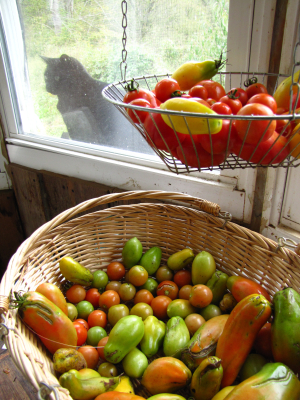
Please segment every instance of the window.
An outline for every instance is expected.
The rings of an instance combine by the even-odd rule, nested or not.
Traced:
[[[130,148],[129,141],[122,138],[120,145],[106,142],[97,143],[98,137],[94,137],[93,120],[85,104],[69,111],[68,106],[61,111],[56,109],[57,97],[54,92],[62,88],[60,77],[51,71],[44,76],[44,71],[50,64],[55,69],[60,62],[70,63],[69,57],[73,57],[82,64],[93,81],[111,82],[120,79],[120,66],[123,34],[121,1],[105,0],[14,0],[9,2],[0,0],[2,26],[1,103],[1,108],[6,136],[6,143],[10,161],[33,168],[47,170],[98,182],[123,189],[153,189],[186,192],[220,204],[223,211],[230,211],[235,219],[246,223],[250,223],[254,193],[256,172],[252,169],[194,173],[180,176],[169,172],[164,164],[147,146],[130,124],[127,131],[123,115],[120,129],[111,127],[112,119],[101,118],[104,131],[111,129],[111,135],[128,133],[131,128],[140,146],[138,152],[135,145]],[[251,0],[180,1],[174,0],[164,1],[152,0],[140,2],[132,0],[127,2],[127,76],[168,72],[190,58],[210,58],[227,49],[227,70],[244,71],[267,71],[270,51],[276,0],[257,1]],[[75,104],[78,99],[76,95],[71,99]],[[89,131],[93,139],[86,139]]]

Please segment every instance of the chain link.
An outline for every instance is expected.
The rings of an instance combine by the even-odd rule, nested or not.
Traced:
[[[123,47],[122,52],[122,60],[120,64],[121,80],[126,80],[126,76],[127,64],[126,59],[127,61],[127,52],[126,48],[127,40],[127,35],[126,31],[127,25],[127,4],[126,0],[121,1],[122,16],[122,24],[123,32],[122,43]]]
[[[289,113],[293,112],[293,114],[295,114],[295,110],[299,99],[300,91],[300,72],[297,80],[296,82],[294,74],[295,76],[296,70],[295,72],[296,67],[300,66],[300,61],[296,60],[297,56],[297,52],[300,48],[300,25],[299,23],[298,30],[298,41],[295,46],[294,50],[293,59],[293,64],[292,73],[291,78],[292,76],[292,83],[290,89],[290,102]],[[293,101],[294,87],[296,87],[296,92],[295,90],[296,96],[294,106],[292,105]]]

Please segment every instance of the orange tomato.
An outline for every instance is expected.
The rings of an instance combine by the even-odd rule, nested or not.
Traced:
[[[92,346],[87,345],[79,348],[78,350],[84,357],[87,363],[87,368],[95,369],[97,365],[99,360],[99,356],[98,352],[96,348]]]
[[[190,302],[194,307],[203,308],[209,305],[211,302],[213,298],[213,294],[211,290],[208,286],[202,284],[198,284],[198,285],[193,286],[190,294],[189,300]]]

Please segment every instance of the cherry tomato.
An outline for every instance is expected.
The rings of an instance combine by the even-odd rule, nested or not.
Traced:
[[[129,91],[124,95],[123,102],[128,104],[129,103],[134,100],[142,98],[150,102],[151,107],[155,107],[157,106],[156,97],[153,92],[147,89],[140,88],[136,89],[136,83],[132,80],[128,87]]]
[[[151,305],[151,303],[154,297],[150,291],[146,289],[140,289],[136,294],[133,300],[134,300],[134,304],[141,303],[145,303]]]
[[[112,306],[116,304],[120,304],[120,298],[119,293],[113,290],[107,290],[101,294],[99,301],[99,307],[104,309],[108,309]]]
[[[248,101],[253,96],[260,93],[268,93],[267,89],[263,84],[259,83],[256,83],[252,84],[245,89],[246,92],[248,97]]]
[[[91,328],[90,328],[87,333],[87,339],[86,341],[87,345],[92,345],[90,346],[96,347],[98,343],[102,338],[107,336],[107,333],[104,328],[103,328],[99,326],[95,326]]]
[[[229,105],[224,103],[225,102],[218,101],[220,102],[214,102],[216,103],[212,104],[211,109],[217,113],[217,114],[226,115],[232,115],[232,111]]]
[[[160,266],[156,272],[156,275],[155,275],[158,282],[161,282],[165,280],[172,280],[173,278],[173,272],[169,267],[165,266]]]
[[[211,290],[208,286],[202,284],[198,284],[198,285],[193,286],[190,294],[189,300],[190,302],[194,307],[203,308],[207,306],[211,303],[213,296],[213,294]]]
[[[116,366],[114,364],[107,362],[100,364],[99,368],[98,366],[98,371],[101,376],[103,377],[112,378],[110,377],[115,377],[118,375],[118,371]]]
[[[185,141],[182,145],[182,149],[179,145],[177,151],[178,159],[184,164],[186,164],[191,167],[199,168],[206,168],[212,166],[216,166],[221,164],[225,161],[226,157],[225,153],[217,154],[211,154],[204,150],[200,143],[195,143],[196,153],[193,145],[189,141]],[[202,136],[201,134],[196,136]]]
[[[129,315],[129,308],[124,304],[118,304],[109,308],[107,316],[109,322],[111,326],[113,326],[122,318]]]
[[[208,92],[206,88],[202,85],[198,85],[200,84],[193,86],[189,91],[189,95],[192,97],[198,97],[204,100],[207,100],[208,96]]]
[[[190,300],[189,299],[192,288],[192,285],[184,285],[184,286],[180,288],[178,296],[180,299]]]
[[[268,140],[272,135],[275,130],[276,126],[276,120],[271,120],[273,121],[265,119],[261,120],[235,120],[234,123],[239,137],[243,140],[245,136],[245,142],[251,144],[257,144],[259,140],[263,137],[262,141]],[[262,104],[255,103],[253,104],[246,104],[237,114],[237,116],[241,115],[242,116],[250,115],[257,116],[268,116],[272,117],[274,114],[269,107]]]
[[[99,355],[97,349],[95,349],[95,347],[88,345],[87,345],[80,347],[78,350],[84,357],[87,363],[87,368],[94,369],[95,369],[98,363],[99,359]]]
[[[226,93],[224,87],[219,83],[215,81],[211,80],[204,80],[199,82],[198,81],[197,85],[201,85],[205,87],[207,91],[208,95],[207,99],[211,98],[215,100],[215,101],[219,101],[220,98],[226,95]]]
[[[82,346],[86,341],[88,332],[86,328],[81,324],[74,321],[73,324],[76,330],[77,334],[77,346]]]
[[[230,97],[235,95],[228,95],[228,94],[222,97],[221,97],[219,101],[226,104],[230,107],[231,110],[233,115],[236,115],[241,108],[242,108],[242,104],[240,100],[236,98]]]
[[[215,99],[209,98],[206,100],[207,102],[210,106],[211,108],[213,105],[214,104],[217,102]]]
[[[110,280],[120,280],[125,276],[126,270],[123,264],[119,262],[111,262],[107,267],[107,274]]]
[[[132,307],[130,311],[130,315],[135,315],[141,317],[143,321],[149,316],[153,316],[153,310],[151,306],[149,304],[145,303],[137,303]]]
[[[213,155],[220,154],[224,154],[227,148],[228,155],[231,152],[233,140],[237,135],[235,127],[232,122],[233,121],[227,120],[222,120],[222,127],[221,131],[216,134],[211,135],[201,135],[201,144],[205,151],[209,153],[213,152]],[[230,133],[230,138],[229,136]]]
[[[292,123],[288,121],[290,120],[284,119],[280,120],[276,120],[276,127],[275,131],[279,134],[281,134],[286,137],[289,137],[292,131]]]
[[[94,288],[90,288],[86,293],[86,295],[85,300],[90,302],[93,306],[95,308],[97,308],[99,305],[100,294],[98,289]]]
[[[201,315],[196,313],[191,313],[193,314],[189,314],[185,319],[185,322],[188,329],[192,338],[195,332],[199,329],[199,327],[205,323],[206,321]]]
[[[87,330],[90,328],[88,323],[85,319],[79,318],[78,318],[72,322],[77,323],[79,323],[83,325],[86,329]]]
[[[170,304],[172,300],[170,297],[163,295],[158,295],[156,298],[155,296],[151,303],[151,307],[153,310],[153,312],[154,316],[161,320],[167,319],[168,318],[167,311],[168,305]]]
[[[80,301],[76,306],[78,313],[78,317],[81,319],[85,319],[87,320],[89,314],[93,311],[94,311],[94,307],[93,306],[89,301],[83,300],[84,301]]]
[[[118,292],[120,287],[122,283],[119,281],[111,281],[106,285],[105,290],[113,290],[117,292]]]
[[[266,93],[260,93],[253,96],[249,99],[247,104],[257,103],[262,104],[263,104],[271,109],[274,114],[276,114],[277,108],[277,104],[273,96],[270,95]]]
[[[205,100],[201,98],[195,97],[191,97],[191,101],[192,100],[196,101],[204,105],[208,108],[211,108],[211,105]]]
[[[66,296],[67,300],[71,303],[78,303],[86,298],[86,291],[83,286],[76,284],[66,291]]]
[[[102,360],[106,360],[104,353],[104,348],[109,338],[109,336],[105,336],[107,337],[102,338],[99,342],[97,346],[97,351],[99,356]]]
[[[191,276],[191,272],[188,270],[181,270],[177,272],[176,272],[174,276],[173,281],[177,284],[178,288],[180,288],[186,285],[190,285],[192,282]]]
[[[166,124],[163,119],[159,113],[152,113],[147,116],[144,123],[144,127],[150,138],[147,138],[148,143],[153,146],[152,141],[156,147],[160,150],[164,150],[168,152],[174,150],[179,144],[173,129]]]
[[[173,300],[177,298],[178,293],[179,289],[176,283],[175,282],[166,280],[167,281],[163,281],[158,285],[156,293],[157,293],[157,296],[164,295],[169,297]]]
[[[133,122],[139,124],[144,122],[148,114],[148,112],[146,111],[139,110],[128,108],[126,109],[129,116],[131,118]],[[140,107],[151,108],[151,105],[149,101],[145,99],[136,99],[128,103],[131,105]]]
[[[246,104],[248,100],[248,96],[245,90],[241,88],[232,88],[228,93],[228,94],[233,95],[237,98],[239,99],[243,107]]]
[[[108,282],[108,277],[106,272],[102,270],[98,269],[100,270],[96,270],[93,274],[93,281],[91,285],[93,287],[91,288],[104,289]]]
[[[146,283],[146,282],[148,278],[148,274],[147,270],[143,267],[139,265],[136,265],[131,268],[128,273],[128,277],[129,283],[130,283],[135,286],[141,286]]]
[[[135,286],[130,283],[123,283],[120,287],[119,291],[119,295],[123,302],[124,301],[129,301],[133,299],[136,293],[136,289]]]
[[[180,87],[178,83],[175,79],[171,78],[164,78],[156,84],[155,88],[155,92],[157,99],[159,99],[162,103],[171,98],[172,93],[173,93],[177,91],[181,92]]]
[[[105,312],[101,310],[95,310],[89,314],[88,319],[88,323],[90,327],[93,327],[98,326],[104,328],[106,328],[105,327],[107,323],[107,317]]]

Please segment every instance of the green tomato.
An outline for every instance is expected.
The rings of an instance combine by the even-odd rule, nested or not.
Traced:
[[[67,303],[68,311],[68,316],[71,321],[73,321],[78,318],[78,313],[77,309],[75,305],[71,303]]]
[[[249,378],[260,371],[262,368],[267,362],[267,361],[262,355],[258,354],[249,354],[239,373],[241,380],[243,381]]]
[[[113,326],[122,318],[129,315],[129,308],[124,304],[116,304],[109,308],[107,315],[108,321],[111,326]]]
[[[153,316],[153,310],[149,304],[141,302],[142,303],[138,303],[132,307],[130,311],[130,315],[136,315],[142,318],[143,322],[148,316]]]
[[[83,300],[84,301],[80,301],[76,306],[78,313],[78,318],[87,320],[89,315],[93,310],[94,312],[94,308],[93,306],[90,302]]]
[[[99,365],[101,366],[98,367],[98,371],[101,376],[104,377],[110,378],[111,377],[115,377],[118,375],[118,371],[115,365],[111,363],[107,362],[105,362]]]
[[[100,289],[105,289],[106,286],[109,280],[106,272],[102,270],[98,270],[93,273],[93,280],[90,287]]]
[[[139,291],[141,289],[145,289],[151,292],[152,294],[152,295],[156,296],[156,292],[158,284],[158,282],[152,278],[148,278],[145,284],[139,287]]]
[[[218,316],[222,314],[221,310],[218,306],[211,304],[209,304],[209,305],[201,309],[200,309],[199,313],[206,321],[214,317]]]
[[[87,336],[87,341],[86,339],[87,345],[88,345],[96,347],[101,339],[107,336],[107,333],[104,328],[103,328],[99,326],[95,326],[88,329]]]
[[[192,306],[189,300],[183,299],[176,299],[172,301],[171,302],[167,308],[167,314],[169,318],[171,318],[177,316],[181,317],[181,318],[185,319],[188,315],[196,312],[196,307]]]
[[[137,348],[135,347],[126,355],[122,361],[122,364],[125,374],[131,378],[137,378],[135,379],[141,378],[148,365],[148,360],[144,353]]]

